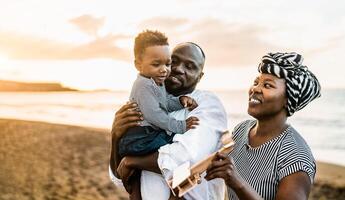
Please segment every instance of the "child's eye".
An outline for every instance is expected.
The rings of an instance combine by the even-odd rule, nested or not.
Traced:
[[[152,66],[157,67],[161,66],[160,65],[159,63],[153,63]]]

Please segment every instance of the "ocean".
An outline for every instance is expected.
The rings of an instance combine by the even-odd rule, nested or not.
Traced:
[[[24,92],[20,93],[0,92],[0,118],[19,119],[84,126],[110,129],[116,110],[127,101],[129,92],[56,92],[36,93]],[[296,113],[289,119],[289,123],[301,134],[310,146],[314,155],[317,160],[341,165],[345,167],[345,107],[343,104],[345,101],[345,89],[322,90],[322,97],[309,104],[306,108]],[[246,112],[248,100],[248,96],[247,91],[216,91],[215,94],[218,95],[227,110],[230,130],[237,124],[243,120],[251,118]]]

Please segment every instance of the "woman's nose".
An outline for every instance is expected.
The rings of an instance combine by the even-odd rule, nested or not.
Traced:
[[[251,91],[254,93],[260,93],[261,91],[261,85],[259,84],[255,85],[254,84],[251,88]]]

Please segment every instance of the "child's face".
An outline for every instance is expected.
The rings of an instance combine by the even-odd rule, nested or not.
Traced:
[[[138,69],[141,75],[152,78],[158,85],[162,85],[170,73],[171,58],[169,46],[167,45],[156,45],[158,46],[153,46],[147,47],[141,57],[141,59],[137,61],[136,66]]]

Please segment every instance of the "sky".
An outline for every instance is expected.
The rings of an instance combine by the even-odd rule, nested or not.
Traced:
[[[192,41],[199,44],[206,53],[205,75],[198,88],[216,90],[247,89],[257,75],[257,67],[262,56],[269,52],[297,52],[304,56],[304,63],[318,77],[323,88],[345,88],[343,57],[345,50],[345,1],[339,0],[292,0],[288,1],[276,0],[208,0],[187,0],[165,1],[153,0],[137,1],[129,0],[123,1],[107,0],[61,0],[57,1],[37,0],[0,0],[0,79],[30,82],[59,82],[66,86],[84,90],[104,89],[117,90],[130,90],[137,73],[133,65],[133,45],[134,37],[143,30],[150,29],[162,31],[168,36],[171,48],[181,42]]]

